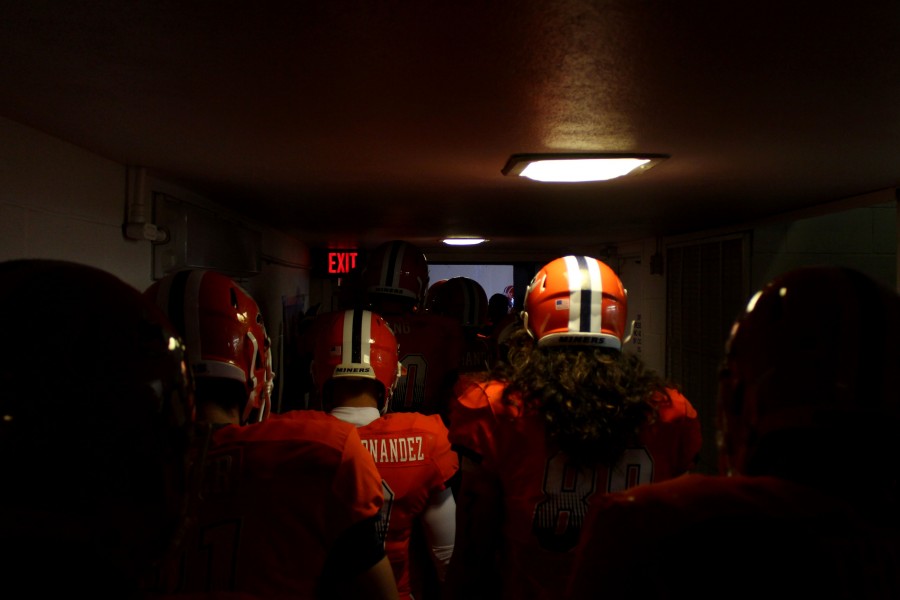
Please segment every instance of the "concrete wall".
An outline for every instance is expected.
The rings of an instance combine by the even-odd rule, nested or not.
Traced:
[[[150,241],[127,239],[123,233],[128,204],[128,167],[114,162],[4,118],[0,118],[0,260],[23,258],[47,258],[68,260],[94,266],[110,272],[141,291],[152,283],[152,247]],[[274,342],[279,342],[284,312],[297,308],[306,310],[309,296],[309,249],[303,242],[249,221],[243,216],[242,221],[261,232],[262,268],[260,274],[238,280],[258,300]],[[147,179],[148,194],[158,190],[187,202],[215,206],[208,200],[172,184],[151,178]]]

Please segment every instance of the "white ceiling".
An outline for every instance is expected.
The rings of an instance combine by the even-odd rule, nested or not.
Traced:
[[[587,247],[729,226],[900,185],[900,2],[893,0],[848,3],[600,0],[540,0],[433,2],[309,0],[279,3],[91,0],[81,2],[0,0],[0,114],[125,164],[136,165],[317,244],[356,243],[364,246],[399,237],[428,248],[448,234],[478,234],[490,238],[492,251],[558,254]],[[592,184],[544,184],[502,176],[501,169],[513,153],[628,152],[668,154],[671,158],[640,176]]]

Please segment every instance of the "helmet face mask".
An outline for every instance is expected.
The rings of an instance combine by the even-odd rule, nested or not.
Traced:
[[[312,368],[313,379],[319,393],[327,403],[324,393],[326,384],[340,378],[367,379],[376,381],[380,384],[382,393],[379,399],[379,410],[383,415],[388,411],[390,399],[402,371],[398,356],[399,350],[396,338],[385,320],[369,310],[353,309],[326,314],[322,318],[329,319],[319,331],[315,346]]]
[[[626,340],[627,300],[626,292],[618,277],[610,267],[598,260],[587,256],[566,256],[550,262],[537,273],[527,288],[522,316],[526,328],[536,340],[539,347],[563,345],[605,348],[619,351]]]
[[[231,278],[213,271],[187,270],[171,274],[150,286],[145,292],[184,333],[195,377],[228,379],[240,382],[244,387],[246,395],[242,402],[241,423],[262,421],[268,417],[271,409],[271,394],[274,383],[274,373],[272,369],[271,344],[259,307],[253,298]]]

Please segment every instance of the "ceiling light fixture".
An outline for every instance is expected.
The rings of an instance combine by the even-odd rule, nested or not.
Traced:
[[[468,246],[481,244],[487,241],[485,238],[473,237],[449,237],[442,240],[443,244],[454,246]]]
[[[626,175],[641,173],[669,157],[661,154],[608,154],[574,153],[572,154],[516,154],[511,156],[501,171],[505,175],[515,175],[543,182],[566,182],[571,183],[609,180]]]

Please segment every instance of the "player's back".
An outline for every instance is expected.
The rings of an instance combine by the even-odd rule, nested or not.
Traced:
[[[186,541],[184,557],[183,591],[237,590],[268,598],[313,597],[329,551],[349,526],[377,514],[382,503],[381,479],[370,457],[362,448],[356,428],[325,414],[312,411],[295,411],[271,417],[263,423],[244,426],[228,425],[215,430],[203,472],[202,495],[196,526]]]
[[[548,441],[542,416],[522,410],[521,403],[507,402],[502,397],[504,384],[498,382],[484,383],[472,382],[458,398],[451,416],[451,444],[480,455],[483,467],[496,474],[501,484],[504,509],[505,571],[504,598],[555,598],[564,587],[588,508],[597,497],[615,491],[668,478],[685,472],[692,464],[700,445],[699,424],[696,413],[684,397],[674,392],[671,406],[652,427],[645,427],[637,443],[631,445],[614,469],[601,464],[578,465]]]
[[[470,328],[463,330],[464,345],[459,363],[459,373],[474,373],[487,372],[490,368],[492,361],[492,350],[489,338]]]
[[[417,413],[389,413],[358,430],[363,444],[371,454],[383,479],[385,500],[382,510],[382,526],[386,536],[386,551],[393,568],[401,596],[409,591],[410,566],[409,561],[410,542],[416,520],[421,517],[433,495],[445,489],[447,482],[458,470],[458,457],[451,449],[446,428],[438,415],[424,415]]]
[[[770,595],[824,598],[900,598],[900,539],[895,511],[882,508],[861,510],[846,500],[814,488],[773,477],[688,475],[604,497],[591,508],[569,590],[569,598],[670,598],[719,596],[757,598]]]
[[[382,314],[396,336],[400,349],[400,360],[405,372],[399,379],[391,401],[391,410],[395,412],[418,412],[424,414],[439,414],[447,402],[457,375],[464,342],[461,329],[456,320],[445,316],[417,312],[413,313],[388,313]]]

